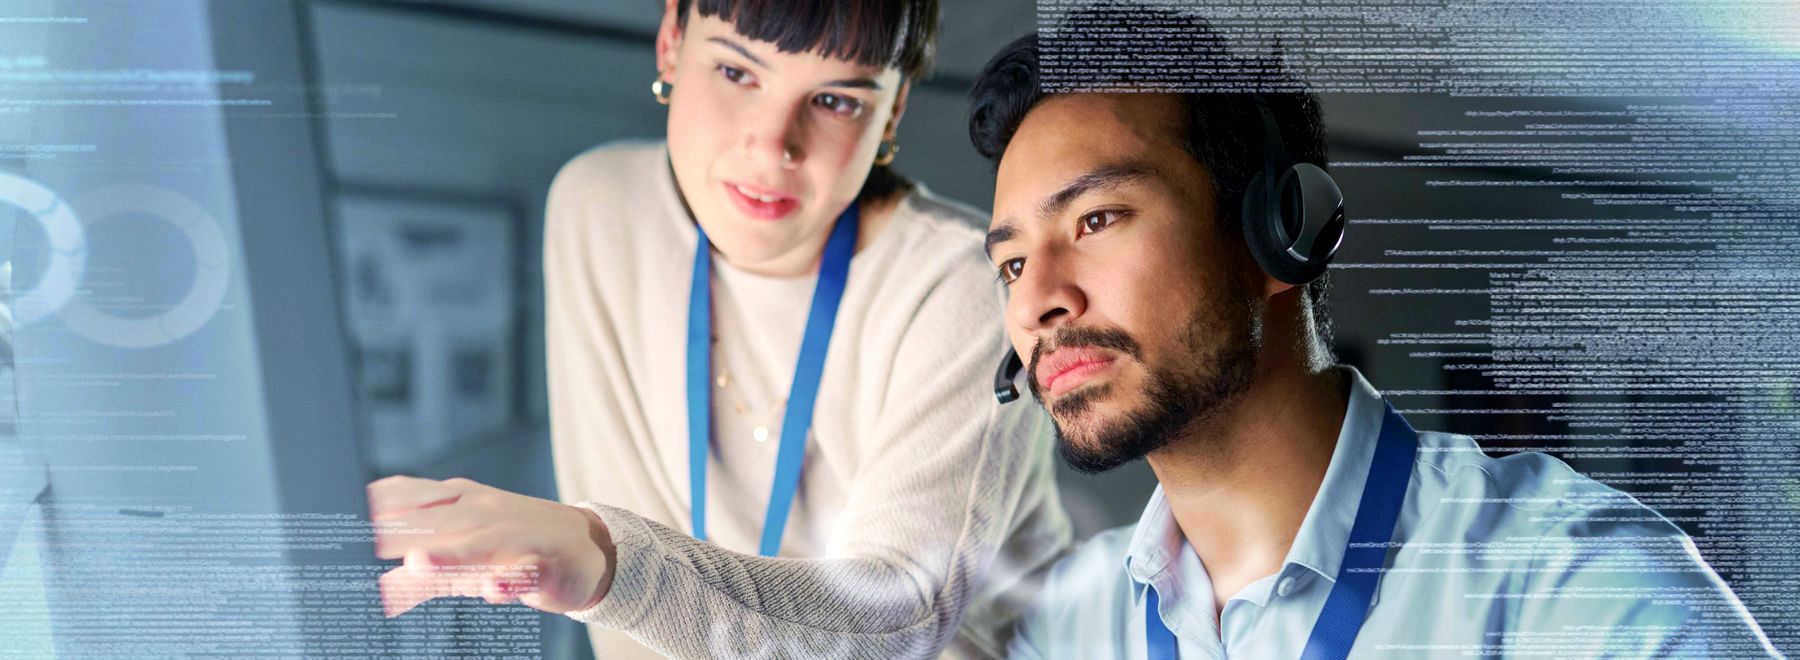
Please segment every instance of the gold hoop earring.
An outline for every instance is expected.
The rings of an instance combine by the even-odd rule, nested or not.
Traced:
[[[896,139],[884,139],[878,146],[878,148],[874,163],[880,166],[886,166],[893,163],[898,154],[900,149]]]
[[[672,83],[666,82],[660,76],[653,81],[651,86],[651,90],[655,99],[659,104],[666,105],[670,104],[670,97],[673,87]]]

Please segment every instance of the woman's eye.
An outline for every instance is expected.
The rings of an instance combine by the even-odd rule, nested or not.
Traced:
[[[1118,220],[1124,213],[1118,210],[1102,210],[1089,213],[1080,218],[1080,234],[1085,235],[1094,233],[1105,229]]]
[[[824,109],[836,115],[846,118],[855,118],[862,113],[864,106],[863,101],[853,98],[830,93],[822,93],[814,97],[814,103]]]
[[[1022,273],[1024,262],[1024,258],[1014,258],[1001,263],[999,267],[999,279],[1004,283],[1009,285],[1016,280]]]
[[[724,64],[719,64],[717,68],[721,75],[729,81],[735,84],[742,85],[748,84],[754,81],[749,72],[743,69]]]

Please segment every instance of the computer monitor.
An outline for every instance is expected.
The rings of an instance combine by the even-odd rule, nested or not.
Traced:
[[[0,106],[4,142],[30,145],[0,159],[0,208],[12,219],[13,320],[18,422],[16,437],[0,440],[8,486],[0,488],[0,589],[0,656],[125,657],[373,654],[394,641],[395,628],[381,621],[373,577],[384,567],[371,553],[343,327],[338,314],[323,184],[301,54],[300,9],[291,3],[214,3],[180,0],[164,3],[41,2],[17,10],[37,20],[0,23],[6,68],[24,73],[21,93]],[[33,474],[39,481],[14,488],[12,480]]]

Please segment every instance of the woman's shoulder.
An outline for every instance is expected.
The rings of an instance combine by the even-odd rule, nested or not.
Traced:
[[[636,139],[609,142],[592,147],[574,156],[560,168],[551,187],[551,194],[585,191],[630,189],[634,186],[648,185],[662,171],[659,164],[664,159],[665,147],[661,140]]]
[[[882,236],[876,239],[881,246],[874,259],[863,260],[865,271],[879,279],[880,296],[887,301],[912,300],[919,306],[932,299],[956,299],[956,307],[977,306],[985,316],[999,298],[993,267],[988,263],[983,246],[987,216],[965,204],[939,196],[916,184],[896,205]]]
[[[680,205],[666,163],[666,150],[663,141],[633,140],[607,143],[589,149],[573,157],[561,167],[550,185],[545,203],[545,237],[548,242],[570,241],[582,246],[593,244],[631,244],[664,239],[664,223],[618,222],[619,218],[667,216]]]
[[[986,270],[986,261],[982,245],[988,215],[962,202],[937,195],[922,184],[913,184],[895,206],[887,229],[897,234],[895,242],[903,260],[916,266],[932,264],[963,269],[974,267],[978,270]]]
[[[935,238],[965,242],[972,238],[978,239],[984,235],[989,215],[965,203],[939,195],[920,183],[915,183],[911,190],[907,192],[895,211],[897,215],[910,216],[910,220],[922,225],[924,230]]]

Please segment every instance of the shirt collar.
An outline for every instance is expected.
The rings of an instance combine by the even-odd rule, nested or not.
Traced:
[[[1127,574],[1139,586],[1134,591],[1134,600],[1141,599],[1144,591],[1143,587],[1150,584],[1156,577],[1169,569],[1185,546],[1185,541],[1167,503],[1162,485],[1157,484],[1134,530],[1126,551],[1124,561]]]
[[[1342,369],[1349,382],[1349,394],[1344,421],[1326,473],[1283,564],[1299,565],[1335,582],[1369,471],[1385,414],[1385,407],[1380,395],[1354,367],[1343,365]]]
[[[1385,414],[1381,396],[1353,366],[1340,365],[1350,385],[1344,420],[1325,476],[1284,561],[1284,571],[1287,566],[1301,566],[1335,582]],[[1134,600],[1143,598],[1143,587],[1171,567],[1186,543],[1167,503],[1162,484],[1157,485],[1132,534],[1124,560],[1127,575],[1139,585],[1134,591]]]

